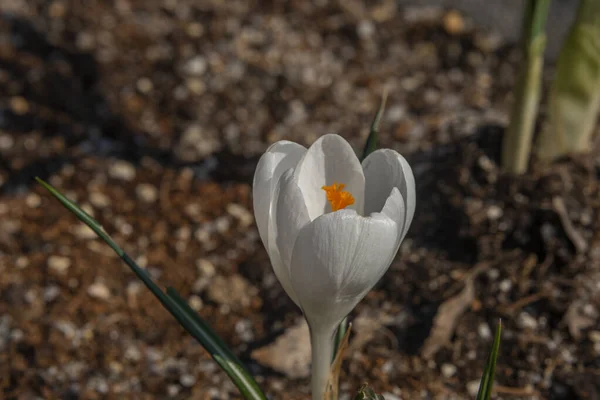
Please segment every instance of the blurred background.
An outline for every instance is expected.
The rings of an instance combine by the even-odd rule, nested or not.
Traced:
[[[415,173],[419,200],[412,228],[388,274],[353,312],[354,329],[341,378],[341,399],[347,399],[365,380],[388,400],[416,398],[439,399],[473,399],[499,317],[505,328],[497,370],[496,393],[502,399],[596,399],[600,393],[600,236],[595,231],[600,219],[597,155],[565,160],[515,179],[501,174],[497,164],[519,58],[517,47],[524,1],[366,1],[36,0],[2,0],[0,7],[0,399],[239,399],[235,388],[197,342],[188,337],[106,245],[32,181],[34,175],[46,179],[100,221],[113,238],[163,285],[174,286],[244,360],[272,399],[307,399],[310,346],[300,313],[277,282],[259,238],[252,214],[251,183],[257,160],[271,142],[286,139],[308,145],[324,133],[339,132],[360,152],[385,87],[390,91],[378,146],[392,148],[407,156]],[[548,24],[548,60],[553,62],[575,12],[577,1],[554,0]]]

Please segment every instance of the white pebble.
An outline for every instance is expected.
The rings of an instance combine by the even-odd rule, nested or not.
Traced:
[[[190,388],[191,387],[196,383],[196,379],[193,375],[189,374],[185,374],[180,377],[180,384],[184,387]]]
[[[111,177],[125,181],[132,181],[135,177],[136,174],[135,167],[131,164],[125,161],[117,160],[111,166],[109,170],[109,174]]]
[[[474,380],[472,381],[467,383],[467,390],[469,394],[471,397],[475,397],[477,394],[479,390],[480,382],[480,380]]]
[[[207,68],[207,62],[205,58],[199,55],[187,61],[183,67],[186,74],[194,76],[201,76],[206,72]]]
[[[108,196],[101,192],[92,192],[89,196],[89,200],[91,204],[95,207],[100,208],[104,208],[110,205],[110,199]]]
[[[67,271],[71,264],[71,260],[68,258],[63,256],[53,255],[48,258],[48,267],[59,274],[63,274]]]
[[[109,289],[104,283],[100,282],[95,282],[89,286],[87,292],[91,297],[101,300],[108,300],[111,296],[110,290]]]
[[[247,227],[251,225],[254,221],[254,219],[251,212],[244,207],[238,204],[232,203],[227,205],[227,212],[235,218],[239,220],[242,227]]]
[[[491,330],[488,324],[483,322],[484,323],[480,323],[478,327],[478,332],[479,336],[483,339],[487,339],[491,338],[492,334]]]
[[[441,371],[443,376],[447,378],[449,378],[455,375],[457,371],[457,367],[455,365],[448,363],[444,363],[441,367]]]
[[[520,328],[525,329],[535,330],[537,328],[538,324],[537,320],[529,314],[525,312],[521,312],[523,313],[520,313],[517,319],[517,323]]]
[[[487,209],[487,215],[490,220],[496,220],[502,217],[503,213],[503,211],[499,206],[493,205]]]
[[[136,194],[139,199],[147,203],[152,203],[156,201],[158,197],[158,192],[157,188],[152,185],[148,184],[139,184],[136,188]]]

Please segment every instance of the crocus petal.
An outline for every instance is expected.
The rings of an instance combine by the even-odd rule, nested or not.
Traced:
[[[302,228],[311,222],[302,192],[299,187],[295,176],[292,170],[288,170],[281,178],[279,184],[275,216],[276,220],[275,225],[276,239],[276,243],[282,258],[283,263],[288,266],[288,275],[291,263],[292,253],[296,239]]]
[[[307,150],[303,146],[289,141],[279,141],[269,147],[266,153],[260,159],[254,176],[253,189],[253,201],[255,217],[261,239],[268,253],[275,275],[288,295],[295,303],[299,304],[290,282],[289,269],[283,262],[275,241],[275,205],[277,197],[276,189],[278,188],[278,183],[283,173],[297,164]]]
[[[398,231],[398,238],[401,239],[403,234],[406,222],[406,211],[404,198],[397,187],[393,187],[391,193],[387,199],[381,211],[381,213],[396,222]]]
[[[381,149],[372,153],[363,161],[363,165],[366,182],[365,195],[365,215],[374,212],[381,212],[394,187],[398,188],[404,201],[405,215],[405,220],[400,240],[403,240],[410,226],[414,214],[416,202],[415,185],[414,177],[411,169],[405,158],[395,151],[388,149]]]
[[[398,231],[397,225],[393,220],[382,214],[374,214],[368,218],[357,215],[354,210],[342,210],[326,214],[316,219],[302,229],[294,245],[291,267],[291,281],[300,304],[310,325],[315,328],[329,325],[336,326],[377,282],[389,266],[395,254]]]
[[[361,215],[363,211],[365,178],[362,167],[356,155],[348,142],[338,135],[332,134],[327,134],[318,139],[308,150],[298,164],[295,171],[299,186],[303,194],[310,218],[313,220],[326,212],[330,212],[331,208],[322,187],[337,183],[345,184],[345,190],[351,193],[356,202],[346,208],[356,210]]]
[[[396,254],[401,244],[405,234],[408,229],[405,230],[407,221],[406,214],[405,202],[398,188],[394,187],[390,195],[387,199],[381,213],[396,222],[397,232],[397,236],[394,253]]]
[[[279,179],[286,170],[295,167],[306,151],[306,148],[296,143],[288,141],[279,141],[270,146],[264,155],[260,158],[255,172],[253,184],[253,201],[255,217],[261,239],[265,247],[269,250],[268,242],[269,230],[269,223],[274,190]]]

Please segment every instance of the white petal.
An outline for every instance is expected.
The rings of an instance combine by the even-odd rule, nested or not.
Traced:
[[[359,161],[351,146],[341,136],[333,134],[327,134],[318,139],[308,150],[298,164],[295,173],[298,180],[298,184],[303,194],[311,221],[332,209],[321,186],[339,183],[346,185],[345,190],[351,193],[355,200],[355,204],[346,208],[356,210],[361,215],[363,211],[365,177]]]
[[[416,202],[415,185],[414,177],[411,169],[405,158],[395,151],[388,149],[381,149],[372,153],[363,161],[363,165],[366,182],[365,193],[365,215],[375,212],[380,212],[383,208],[394,187],[398,188],[404,201],[405,210],[406,215],[402,230],[401,241],[406,234],[411,224],[415,209]]]
[[[296,143],[285,141],[279,141],[270,146],[260,159],[255,172],[253,184],[253,198],[254,212],[260,236],[265,247],[269,250],[269,222],[271,211],[271,204],[273,201],[273,194],[277,183],[282,174],[288,169],[297,165],[302,156],[306,152],[306,148]]]
[[[401,236],[404,230],[404,226],[406,222],[406,211],[404,198],[397,187],[393,187],[391,193],[387,199],[381,211],[381,213],[393,220],[397,223],[397,227],[400,233],[399,236]]]
[[[357,215],[354,210],[341,210],[336,212],[326,214],[318,218],[302,229],[296,241],[293,252],[291,268],[292,285],[307,319],[310,325],[324,325],[338,322],[349,313],[352,309],[376,283],[386,271],[395,255],[397,238],[399,231],[394,221],[382,214],[375,214],[368,218]]]
[[[288,267],[288,273],[291,263],[292,253],[295,241],[302,228],[311,222],[305,202],[301,191],[297,183],[293,170],[288,170],[281,178],[279,184],[275,216],[276,220],[275,228],[276,236],[276,244],[280,252],[283,263]]]
[[[306,151],[304,147],[295,143],[287,141],[280,141],[270,146],[266,153],[260,159],[255,173],[253,185],[253,199],[254,211],[260,236],[269,256],[275,274],[289,297],[298,305],[298,302],[290,282],[289,269],[283,262],[275,241],[275,205],[277,197],[276,189],[278,188],[278,183],[283,173],[297,164]]]
[[[293,288],[289,272],[289,267],[285,265],[281,259],[281,256],[276,246],[272,250],[268,252],[272,267],[275,274],[278,280],[284,289],[287,294],[292,300],[296,305],[300,306],[300,304]]]
[[[406,226],[407,221],[406,214],[405,202],[398,188],[394,187],[391,194],[387,199],[381,213],[396,222],[397,230],[397,239],[394,254],[396,254],[408,229]]]

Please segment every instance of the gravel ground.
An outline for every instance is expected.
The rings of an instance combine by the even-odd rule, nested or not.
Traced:
[[[234,387],[198,344],[187,336],[112,252],[32,181],[39,174],[80,204],[162,285],[175,287],[236,351],[273,399],[308,399],[309,347],[299,313],[277,282],[258,237],[251,210],[250,184],[258,157],[272,142],[286,138],[308,145],[323,133],[338,132],[360,151],[384,88],[389,90],[388,106],[381,128],[381,145],[406,154],[416,174],[419,202],[411,231],[390,271],[352,314],[355,328],[341,378],[344,400],[366,380],[388,398],[472,399],[498,319],[504,320],[503,342],[497,372],[497,399],[595,399],[600,394],[600,319],[599,187],[600,161],[592,156],[566,160],[547,168],[537,165],[521,179],[503,176],[496,164],[518,58],[514,45],[492,30],[481,29],[462,13],[449,9],[399,6],[395,1],[359,2],[149,0],[145,1],[3,0],[0,10],[0,386],[6,399],[239,398]]]

